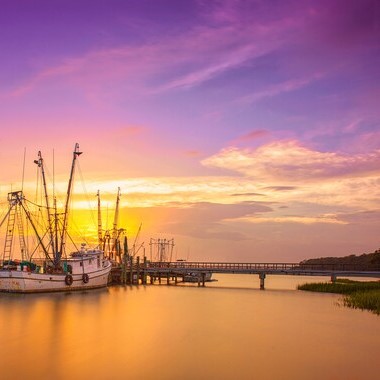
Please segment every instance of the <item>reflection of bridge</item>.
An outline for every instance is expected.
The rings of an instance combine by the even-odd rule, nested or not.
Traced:
[[[345,264],[316,264],[294,263],[228,263],[206,262],[188,262],[184,261],[170,262],[149,262],[145,260],[141,264],[138,259],[136,263],[129,262],[126,267],[115,269],[114,273],[118,278],[117,271],[124,280],[119,282],[130,283],[137,282],[141,279],[142,283],[146,283],[149,276],[151,284],[157,279],[161,284],[161,279],[166,279],[168,285],[171,278],[177,283],[178,278],[184,279],[185,276],[191,275],[199,284],[204,286],[207,278],[210,274],[216,273],[239,274],[258,274],[260,279],[260,288],[264,290],[264,282],[267,275],[326,276],[330,277],[331,281],[335,281],[337,277],[369,277],[380,278],[380,267],[371,268],[365,267],[361,267]]]

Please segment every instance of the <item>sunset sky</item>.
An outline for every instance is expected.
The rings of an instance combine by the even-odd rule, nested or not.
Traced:
[[[24,188],[33,198],[36,174],[33,161],[41,149],[51,177],[54,170],[57,190],[65,191],[74,144],[78,142],[83,153],[76,179],[75,192],[88,194],[75,203],[73,212],[80,220],[89,215],[81,208],[96,207],[96,190],[102,193],[102,213],[111,228],[117,188],[122,188],[120,224],[127,228],[131,241],[142,222],[141,240],[148,246],[150,238],[175,238],[177,258],[207,261],[291,262],[318,256],[340,256],[374,251],[380,247],[380,5],[376,0],[241,1],[237,0],[106,0],[1,0],[0,7],[0,92],[1,157],[0,186],[1,208],[6,207],[6,193],[21,186],[24,150],[26,155]],[[92,216],[86,230],[96,233]]]

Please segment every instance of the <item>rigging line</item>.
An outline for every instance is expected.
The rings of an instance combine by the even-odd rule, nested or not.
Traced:
[[[25,213],[26,216],[30,222],[36,235],[38,240],[41,245],[42,249],[44,250],[45,256],[49,257],[49,255],[43,243],[41,238],[38,233],[37,229],[31,217],[29,210],[28,210],[26,205],[25,205],[21,202],[20,204]]]
[[[24,147],[24,152],[23,163],[22,178],[22,183],[21,190],[23,193],[24,184],[25,170],[26,154],[26,147]]]
[[[11,211],[12,208],[16,206],[15,205],[11,205],[11,206],[8,210],[6,214],[0,223],[0,228],[6,220]]]
[[[82,239],[87,243],[88,243],[87,239],[84,236],[79,228],[77,223],[75,222],[75,218],[73,218],[73,213],[71,213],[70,220],[68,224],[70,225],[70,230],[74,232]],[[76,250],[80,251],[79,250],[73,239],[67,229],[66,232],[66,236],[71,242]],[[60,253],[66,257],[67,257],[66,252],[66,248],[67,247],[64,247],[63,252]],[[59,223],[62,230],[63,227],[63,221],[59,219]],[[71,198],[69,208],[72,208],[71,205],[73,201]]]
[[[53,200],[55,197],[55,153],[53,148]]]
[[[9,207],[7,209],[3,209],[1,212],[0,219],[1,221],[7,213],[8,214]]]
[[[89,210],[90,210],[90,214],[92,221],[93,224],[96,225],[95,217],[93,207],[91,206],[91,202],[86,188],[84,179],[82,173],[82,172],[79,160],[77,164],[78,171],[82,185],[84,194],[87,201]]]
[[[53,185],[53,199],[55,198],[57,201],[57,205],[60,207],[64,207],[65,201],[63,197],[65,196],[61,195],[57,195],[56,192],[55,170],[55,160],[53,155],[53,173],[50,172],[48,167],[44,161],[44,167],[46,175],[46,176]],[[54,155],[54,151],[53,149],[53,153]]]
[[[79,249],[75,243],[73,239],[69,233],[70,232],[66,231],[66,236],[71,242],[75,249],[75,250],[79,251]],[[66,246],[65,244],[64,251],[65,252],[61,252],[62,255],[67,258],[66,250]],[[61,220],[59,220],[59,224],[61,225],[61,228],[63,228],[63,221]]]
[[[70,220],[70,230],[76,234],[79,238],[83,240],[89,245],[89,242],[85,235],[84,236],[83,230],[81,230],[76,222],[75,223],[75,218],[71,217]],[[69,233],[66,234],[70,237],[71,242],[72,240],[72,239],[69,235]]]
[[[36,169],[37,176],[36,174],[36,187],[35,198],[35,202],[37,202],[38,198],[39,184],[40,172],[38,166]]]
[[[79,249],[75,243],[72,237],[68,234],[67,235],[67,236],[76,250],[79,251]]]
[[[56,198],[60,207],[64,207],[65,202],[63,194],[59,195],[56,194],[56,188],[57,186],[55,178],[55,171],[56,173],[55,166],[55,152],[53,148],[53,161],[52,174],[50,171],[48,166],[44,161],[44,167],[46,175],[46,176],[52,184],[53,190],[53,194],[52,199]]]
[[[27,218],[26,220],[26,238],[27,236],[26,241],[26,251],[29,252],[29,222]]]
[[[79,251],[79,249],[75,243],[72,238],[68,233],[67,236],[77,251]]]
[[[56,197],[56,188],[55,171],[56,173],[55,166],[55,152],[53,148],[53,157],[52,172],[50,171],[49,166],[44,160],[44,168],[46,176],[46,177],[52,185],[53,189],[52,196],[52,198]],[[59,195],[58,198],[63,205],[64,203],[62,200],[62,195],[60,199]]]
[[[42,230],[45,230],[46,228],[45,222],[43,220],[41,221],[39,217],[41,214],[41,210],[40,210],[37,212],[32,212],[29,210],[27,205],[25,205],[25,209],[26,209],[30,217],[36,219],[35,222],[35,226]],[[45,233],[46,235],[46,232]]]
[[[41,247],[43,248],[42,243],[43,239],[46,237],[47,233],[47,230],[41,238],[41,244],[39,241],[36,246],[30,255],[30,260],[31,260],[33,256],[37,250],[37,249]],[[51,255],[46,256],[45,254],[45,260],[46,258],[52,262],[53,264],[53,259],[49,256]],[[46,248],[48,250],[50,246],[50,243],[49,243]]]
[[[57,261],[59,262],[61,256],[64,249],[65,241],[68,220],[69,208],[71,199],[71,194],[73,186],[73,182],[75,170],[75,164],[77,160],[78,156],[82,154],[83,153],[79,151],[79,145],[77,142],[74,149],[71,168],[66,197],[65,207],[63,223],[63,227],[61,233],[60,249],[59,249],[57,257]]]
[[[38,204],[28,200],[29,199],[24,198],[24,202],[25,200],[26,202],[31,204],[39,208],[45,208],[46,210],[47,206]]]

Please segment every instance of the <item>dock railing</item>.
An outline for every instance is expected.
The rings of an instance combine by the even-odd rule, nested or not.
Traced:
[[[303,271],[307,272],[312,271],[337,271],[341,272],[364,271],[380,271],[380,265],[375,265],[369,266],[350,264],[320,264],[296,263],[251,263],[211,262],[182,262],[147,262],[147,269],[200,270],[206,270],[218,272],[221,271],[235,272],[256,271]]]

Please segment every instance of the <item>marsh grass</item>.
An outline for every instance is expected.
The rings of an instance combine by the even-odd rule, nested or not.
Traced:
[[[358,291],[344,297],[343,301],[344,305],[349,307],[356,308],[364,310],[370,310],[380,316],[380,290],[370,290],[368,291]]]
[[[350,307],[365,310],[369,310],[379,315],[380,315],[380,281],[363,282],[341,279],[333,283],[308,283],[298,286],[298,290],[341,294],[345,295],[343,302],[344,305]]]

